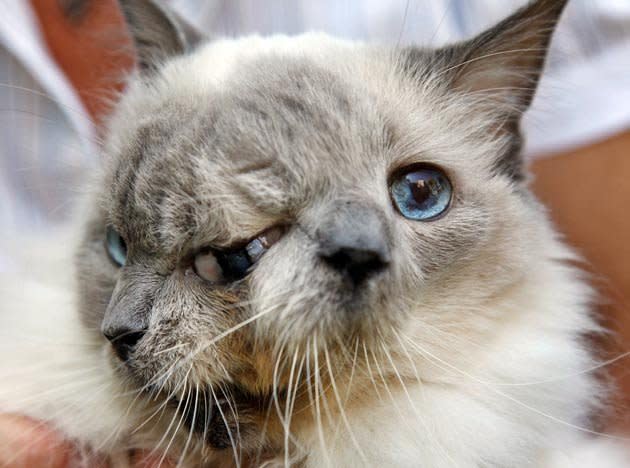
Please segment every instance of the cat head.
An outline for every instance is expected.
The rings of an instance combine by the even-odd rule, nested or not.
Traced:
[[[167,10],[152,1],[121,1],[137,49],[138,67],[111,120],[103,148],[104,165],[78,260],[84,323],[101,333],[113,365],[144,389],[180,400],[199,388],[219,404],[231,394],[250,404],[250,410],[321,372],[321,378],[334,373],[340,382],[354,370],[380,358],[379,373],[392,374],[394,361],[414,361],[418,351],[403,346],[409,339],[436,357],[467,353],[464,342],[488,337],[507,318],[487,304],[513,290],[539,264],[546,224],[528,191],[520,153],[519,120],[533,97],[552,31],[566,1],[537,0],[474,39],[437,49],[384,47],[338,40],[319,34],[207,41]],[[209,440],[217,448],[228,442],[215,431]]]

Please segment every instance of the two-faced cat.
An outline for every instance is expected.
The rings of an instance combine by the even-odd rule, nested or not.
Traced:
[[[565,0],[536,0],[474,39],[438,49],[384,47],[334,39],[320,34],[207,41],[160,5],[148,0],[124,0],[120,2],[135,40],[139,66],[109,123],[102,149],[102,166],[79,218],[82,233],[73,264],[61,261],[46,267],[46,257],[24,260],[25,275],[2,280],[0,409],[47,420],[68,436],[106,455],[144,447],[161,451],[187,466],[259,465],[437,467],[539,467],[570,451],[589,426],[589,414],[598,406],[602,389],[588,369],[595,363],[583,336],[597,329],[589,310],[590,291],[570,262],[574,257],[550,226],[543,209],[529,191],[520,153],[519,120],[532,99],[554,27],[565,5]]]

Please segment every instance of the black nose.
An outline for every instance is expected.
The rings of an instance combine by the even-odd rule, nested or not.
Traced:
[[[117,356],[125,363],[128,359],[130,354],[140,340],[145,335],[146,330],[138,330],[123,328],[120,329],[103,331],[105,336],[110,342]]]
[[[342,247],[337,250],[327,255],[320,255],[324,262],[350,279],[355,286],[361,283],[370,276],[383,270],[387,266],[387,262],[382,253],[376,250]]]

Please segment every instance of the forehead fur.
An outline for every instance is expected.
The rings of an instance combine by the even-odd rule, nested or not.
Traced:
[[[466,105],[467,98],[450,93],[440,85],[439,75],[447,65],[426,57],[427,74],[408,73],[403,53],[335,39],[319,34],[308,34],[294,38],[279,36],[268,38],[253,37],[213,42],[188,55],[169,62],[155,77],[134,81],[112,122],[108,147],[110,162],[107,210],[129,239],[136,238],[152,251],[158,244],[172,250],[183,250],[183,243],[227,243],[252,235],[274,222],[295,217],[317,198],[373,198],[375,203],[387,202],[387,177],[396,167],[415,162],[436,163],[477,182],[491,176],[492,157],[506,142],[497,135],[480,137],[490,117]]]

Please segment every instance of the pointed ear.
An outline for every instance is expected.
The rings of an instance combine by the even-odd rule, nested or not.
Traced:
[[[522,140],[519,127],[522,115],[531,103],[543,68],[552,34],[568,0],[534,0],[490,29],[470,40],[433,51],[418,49],[407,49],[402,64],[420,81],[428,79],[444,87],[447,92],[457,92],[468,98],[470,104],[490,117],[486,134],[506,137],[504,151],[496,156],[495,171],[511,176],[516,182],[525,180],[521,154]]]
[[[141,72],[153,71],[160,65],[170,58],[187,53],[205,39],[203,35],[173,12],[164,7],[156,0],[119,0],[120,6],[129,28],[135,46],[138,66]]]
[[[514,112],[513,117],[518,118],[529,106],[534,95],[545,61],[552,33],[568,0],[534,0],[490,29],[470,40],[453,46],[449,53],[456,62],[448,68],[453,88],[465,92],[481,93],[499,105],[505,105],[506,112]]]

